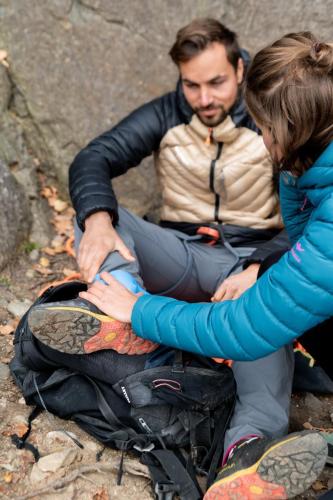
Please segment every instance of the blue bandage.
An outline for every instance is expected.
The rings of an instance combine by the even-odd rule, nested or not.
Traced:
[[[143,292],[144,294],[148,294],[148,292],[140,286],[136,280],[129,272],[121,270],[116,270],[109,273],[114,277],[130,291],[136,294],[136,293]],[[100,277],[100,274],[96,274],[94,281],[99,281],[104,284],[108,284]]]

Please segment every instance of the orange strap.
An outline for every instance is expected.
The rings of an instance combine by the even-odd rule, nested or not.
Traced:
[[[197,229],[196,234],[204,236],[211,239],[212,240],[207,242],[207,244],[211,246],[215,245],[218,241],[220,237],[220,234],[218,230],[210,227],[204,226],[202,226]]]

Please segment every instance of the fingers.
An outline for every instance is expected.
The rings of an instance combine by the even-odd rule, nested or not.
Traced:
[[[134,261],[135,259],[135,257],[133,256],[128,248],[120,237],[118,236],[116,240],[115,249],[116,250],[121,254],[123,258],[129,261]]]
[[[124,259],[128,261],[134,261],[135,258],[119,236],[117,234],[113,228],[109,235],[105,235],[102,238],[98,235],[84,234],[79,247],[78,258],[77,260],[83,279],[89,283],[92,282],[100,267],[110,252],[117,251],[121,254]]]
[[[101,275],[100,275],[103,280],[104,281],[109,285],[111,285],[115,283],[119,283],[110,273],[106,272],[102,272]]]
[[[102,273],[102,278],[110,283],[105,285],[97,282],[91,285],[88,290],[79,294],[80,297],[89,301],[104,313],[113,318],[123,322],[130,323],[133,309],[138,297],[134,294],[130,292],[114,278],[106,273]]]
[[[233,288],[228,288],[220,301],[222,302],[223,301],[230,300],[234,299],[237,291]]]
[[[90,288],[88,291],[84,292],[80,292],[79,295],[82,298],[87,300],[93,304],[101,310],[101,311],[106,312],[104,311],[103,310],[103,301],[97,296],[93,293],[91,293]]]
[[[212,302],[217,302],[221,301],[225,294],[227,290],[227,285],[225,280],[218,288],[212,298]]]
[[[79,248],[78,263],[83,279],[87,281],[88,283],[92,282],[106,256],[106,255],[100,248],[96,248],[96,246],[86,244],[84,240],[82,240]]]
[[[221,302],[227,300],[231,300],[237,298],[241,295],[241,293],[238,289],[233,283],[228,280],[225,280],[218,288],[217,290],[211,299],[212,302]]]
[[[95,282],[89,287],[88,292],[89,293],[101,299],[102,299],[105,293],[105,285],[101,284],[102,283]]]

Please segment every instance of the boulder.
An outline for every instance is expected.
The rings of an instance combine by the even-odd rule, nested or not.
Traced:
[[[1,208],[0,219],[0,232],[1,236],[0,255],[0,269],[2,269],[13,255],[20,244],[27,238],[30,225],[30,213],[28,203],[23,189],[18,183],[5,164],[0,161],[0,204]]]
[[[287,32],[309,29],[326,39],[331,37],[331,20],[327,13],[333,8],[333,0],[318,0],[315,4],[301,0],[277,2],[273,0],[245,2],[241,0],[185,0],[181,2],[158,0],[143,0],[139,2],[127,0],[55,0],[51,2],[29,1],[29,6],[20,0],[2,0],[0,15],[0,49],[7,51],[8,69],[0,68],[0,86],[4,91],[1,95],[0,110],[7,107],[16,123],[24,128],[24,136],[30,151],[44,163],[45,167],[55,172],[63,187],[63,193],[67,193],[67,170],[74,156],[89,140],[110,127],[140,104],[174,88],[177,78],[177,71],[167,54],[179,28],[195,17],[214,16],[239,33],[241,44],[254,52],[268,42]],[[120,201],[141,215],[156,204],[156,186],[150,161],[145,161],[140,169],[133,169],[115,184]]]

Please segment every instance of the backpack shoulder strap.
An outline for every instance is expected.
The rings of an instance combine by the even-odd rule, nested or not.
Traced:
[[[13,444],[19,449],[24,449],[30,450],[34,457],[36,462],[40,459],[40,454],[38,448],[34,446],[30,443],[27,440],[30,434],[32,426],[32,421],[42,412],[42,408],[36,407],[31,411],[28,417],[28,428],[24,435],[20,437],[15,433],[10,436]]]
[[[142,462],[148,466],[154,485],[154,490],[158,500],[171,500],[176,493],[181,500],[201,500],[202,494],[195,480],[189,473],[173,451],[165,449],[161,449],[143,453],[142,458]]]

